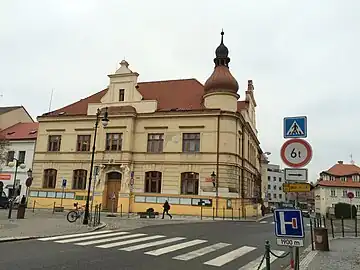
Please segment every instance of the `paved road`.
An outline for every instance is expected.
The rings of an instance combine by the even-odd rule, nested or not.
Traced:
[[[77,269],[81,270],[116,269],[124,270],[133,269],[139,270],[152,268],[161,270],[206,269],[233,270],[237,269],[246,270],[256,270],[263,253],[265,240],[269,240],[273,245],[272,250],[279,255],[286,252],[286,248],[275,246],[274,228],[271,217],[267,223],[243,222],[219,222],[163,225],[136,229],[131,231],[100,231],[91,233],[71,235],[18,242],[0,243],[0,269],[12,270],[19,269],[23,270],[30,269]],[[272,270],[278,270],[288,266],[289,258],[283,259],[273,259]]]

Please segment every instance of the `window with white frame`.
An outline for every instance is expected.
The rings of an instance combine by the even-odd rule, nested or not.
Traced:
[[[352,178],[353,181],[356,182],[360,182],[360,175],[353,175]]]
[[[335,189],[331,189],[330,194],[331,197],[336,197],[336,190]]]
[[[357,190],[355,193],[356,198],[357,197],[360,197],[360,190]]]
[[[356,205],[357,211],[359,211],[360,209],[360,205]]]
[[[344,182],[346,182],[347,181],[347,177],[343,177],[345,176],[341,177],[340,176],[340,180]]]
[[[334,176],[330,176],[330,181],[335,181],[335,177]]]
[[[343,190],[343,197],[347,197],[347,192],[348,194],[347,190]]]

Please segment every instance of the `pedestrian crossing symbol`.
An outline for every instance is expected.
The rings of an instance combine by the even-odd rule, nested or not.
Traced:
[[[305,116],[302,116],[298,117],[290,117],[284,118],[284,138],[306,138],[307,136],[307,117]]]

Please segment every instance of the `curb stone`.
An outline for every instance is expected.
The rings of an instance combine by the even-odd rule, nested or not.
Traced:
[[[53,234],[49,235],[33,236],[22,236],[4,237],[0,237],[0,243],[11,242],[26,240],[30,240],[39,238],[48,237],[59,236],[64,235],[66,234]],[[99,225],[89,230],[88,232],[98,231],[98,230],[102,229],[108,225],[102,221]]]

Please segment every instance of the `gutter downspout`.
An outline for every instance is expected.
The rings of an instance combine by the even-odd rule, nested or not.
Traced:
[[[244,188],[244,157],[245,139],[245,125],[243,124],[241,125],[242,129],[242,141],[241,158],[242,156],[241,163],[241,167],[242,165],[241,172],[241,198],[242,214],[244,218],[246,214],[245,208],[245,204],[244,199],[245,195]]]
[[[216,159],[216,217],[218,217],[218,212],[219,200],[218,196],[219,196],[218,192],[219,184],[219,157],[220,139],[220,122],[221,110],[217,118],[217,142]]]

